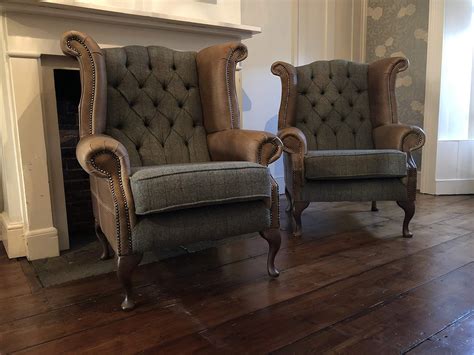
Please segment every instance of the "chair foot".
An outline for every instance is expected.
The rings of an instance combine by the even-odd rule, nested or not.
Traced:
[[[280,248],[281,242],[281,238],[280,231],[277,227],[263,231],[261,231],[260,234],[269,244],[269,249],[267,261],[267,271],[270,276],[275,278],[279,276],[279,272],[275,266],[275,258]]]
[[[377,208],[377,201],[372,201],[371,211],[376,212],[380,210]]]
[[[100,258],[100,260],[106,260],[111,258],[112,256],[110,252],[108,240],[102,231],[100,226],[98,222],[96,220],[95,222],[95,232],[98,239],[102,248],[102,252]]]
[[[403,237],[406,238],[412,238],[413,234],[409,231],[409,224],[414,215],[415,211],[415,202],[416,201],[413,200],[409,201],[397,201],[398,206],[399,206],[404,210],[405,214],[405,215],[403,223]]]
[[[121,305],[122,310],[127,311],[134,309],[135,303],[133,296],[132,274],[134,270],[139,264],[142,258],[142,254],[131,254],[133,255],[117,256],[117,276],[123,287],[125,292],[125,297]]]
[[[292,210],[293,234],[295,237],[300,237],[302,234],[302,230],[301,215],[304,210],[305,209],[309,206],[309,202],[303,201],[296,201],[298,202],[293,202]]]
[[[292,209],[292,200],[291,195],[287,189],[286,187],[285,189],[285,193],[287,201],[287,205],[285,211],[289,213]]]

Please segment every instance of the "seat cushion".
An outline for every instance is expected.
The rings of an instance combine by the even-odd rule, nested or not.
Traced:
[[[355,179],[403,177],[407,175],[407,158],[405,153],[397,150],[380,150],[319,150],[309,151],[305,157],[305,178],[311,180]]]
[[[213,162],[209,163],[183,164],[174,164],[134,168],[130,177],[132,193],[134,198],[136,214],[142,215],[202,206],[216,205],[236,202],[262,200],[271,196],[271,177],[267,168],[259,164],[247,162]]]

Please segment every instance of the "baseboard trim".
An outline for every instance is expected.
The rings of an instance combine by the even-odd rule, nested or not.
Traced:
[[[467,194],[474,194],[474,179],[436,179],[436,195],[446,195]]]
[[[25,233],[26,249],[26,255],[29,260],[34,260],[58,256],[60,255],[59,248],[58,233],[57,229],[53,227],[38,229],[29,231]]]
[[[6,251],[9,258],[14,258],[26,256],[26,245],[24,235],[24,224],[20,222],[15,222],[11,221],[8,215],[4,212],[0,213],[0,217],[1,239],[4,245]]]

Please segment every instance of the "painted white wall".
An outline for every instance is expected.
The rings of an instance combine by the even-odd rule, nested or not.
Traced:
[[[473,52],[472,37],[473,33],[472,14],[474,8],[472,0],[438,0],[430,2],[430,12],[428,40],[427,75],[426,86],[425,119],[424,125],[427,137],[422,164],[421,192],[433,194],[465,194],[474,193],[474,137],[468,132],[473,130],[472,104]]]
[[[273,133],[277,133],[279,107],[281,94],[280,79],[272,74],[270,70],[272,63],[279,60],[293,63],[293,55],[295,43],[293,38],[296,24],[294,16],[297,3],[293,0],[242,0],[242,23],[262,27],[262,33],[250,39],[242,41],[248,48],[248,57],[242,64],[242,119],[244,129],[265,130]],[[281,159],[271,166],[272,173],[280,184],[280,194],[283,190],[283,164]]]
[[[296,66],[307,64],[316,60],[333,59],[342,59],[358,61],[364,61],[365,27],[365,2],[361,0],[241,0],[242,16],[242,23],[262,27],[262,33],[243,42],[247,45],[249,53],[248,58],[243,62],[242,79],[242,105],[243,127],[247,129],[265,130],[273,133],[277,132],[279,107],[281,96],[281,88],[280,79],[271,73],[270,68],[275,61],[286,61]],[[279,183],[281,194],[284,190],[283,161],[281,159],[271,166],[272,173]]]

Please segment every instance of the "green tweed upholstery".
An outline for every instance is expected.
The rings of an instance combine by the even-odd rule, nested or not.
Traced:
[[[270,227],[270,212],[263,201],[252,201],[220,205],[199,207],[185,210],[140,216],[132,232],[133,251],[140,252],[156,248],[183,245],[198,241],[219,239],[230,236],[264,230]]]
[[[376,150],[327,150],[309,151],[305,157],[304,161],[305,167],[305,178],[311,180],[353,179],[370,178],[379,178],[402,177],[407,175],[407,160],[406,153],[396,150],[386,150],[378,149]]]
[[[407,189],[401,178],[383,178],[381,179],[365,179],[343,180],[329,180],[307,181],[303,187],[302,196],[305,201],[325,202],[340,201],[395,201],[407,201]]]
[[[297,103],[296,126],[305,134],[309,150],[364,149],[372,149],[374,146],[372,138],[372,127],[370,117],[367,76],[369,65],[337,60],[331,61],[318,61],[296,68],[297,74]]]
[[[259,200],[271,197],[271,178],[268,168],[256,163],[240,161],[242,162],[218,162],[187,164],[172,164],[149,167],[135,168],[133,174],[130,179],[132,192],[134,198],[136,214],[141,215],[201,206]]]
[[[206,133],[202,124],[202,112],[196,65],[196,52],[181,52],[158,46],[143,47],[138,45],[119,48],[103,49],[107,73],[107,121],[106,133],[121,142],[126,148],[130,158],[131,166],[142,166],[210,161],[206,139]]]

